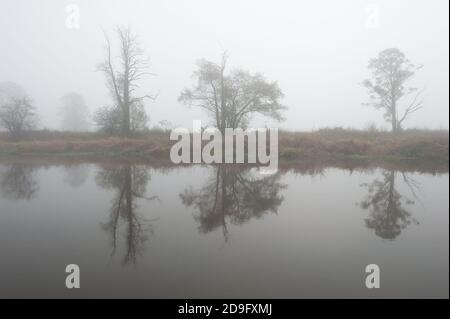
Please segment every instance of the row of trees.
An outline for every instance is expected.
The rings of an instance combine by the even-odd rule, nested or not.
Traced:
[[[269,82],[260,74],[252,74],[239,68],[227,72],[228,54],[224,52],[220,64],[205,60],[200,60],[194,73],[195,85],[182,91],[178,99],[182,103],[188,106],[196,106],[206,111],[215,126],[223,133],[226,127],[234,128],[247,126],[254,115],[258,114],[280,121],[284,119],[282,114],[286,107],[280,101],[283,97],[283,93],[276,82]],[[139,83],[145,76],[152,75],[149,71],[149,62],[140,46],[137,36],[128,28],[118,27],[116,31],[117,43],[117,53],[113,49],[113,44],[106,34],[105,58],[98,68],[105,76],[107,85],[111,96],[111,105],[102,107],[94,114],[93,119],[98,128],[106,133],[130,137],[134,132],[145,129],[149,119],[144,101],[156,99],[154,95],[146,94],[139,94]],[[422,91],[406,85],[420,67],[410,62],[400,50],[392,48],[380,52],[378,56],[369,62],[371,77],[362,83],[368,90],[370,102],[365,104],[384,110],[385,119],[391,123],[393,133],[402,129],[402,124],[410,115],[423,107],[423,102],[420,97]],[[9,131],[13,137],[19,138],[24,130],[32,129],[36,124],[35,110],[25,93],[21,92],[0,101],[0,125]],[[87,130],[89,125],[87,105],[79,94],[71,93],[62,98],[63,126],[69,130]],[[413,93],[412,101],[400,110],[400,102]]]
[[[276,82],[267,82],[261,74],[254,74],[241,70],[234,70],[228,74],[226,72],[227,54],[224,52],[221,64],[217,64],[202,59],[198,64],[198,70],[194,73],[197,82],[193,89],[184,89],[178,100],[187,105],[200,107],[207,111],[217,128],[224,132],[226,127],[246,127],[252,115],[258,113],[279,120],[283,119],[281,113],[286,107],[279,102],[283,95]],[[139,82],[144,76],[152,74],[148,71],[149,64],[139,44],[138,38],[129,29],[117,28],[116,33],[118,41],[119,56],[114,55],[110,39],[106,35],[106,54],[103,63],[99,65],[99,70],[104,73],[113,102],[112,106],[102,108],[96,113],[95,118],[97,125],[110,133],[119,132],[124,136],[130,136],[134,131],[142,128],[146,123],[148,119],[145,112],[144,103],[146,99],[154,100],[155,96],[148,94],[139,95],[137,92],[139,88]]]
[[[12,138],[16,140],[20,138],[25,131],[36,129],[38,125],[38,116],[30,98],[20,86],[14,83],[8,82],[0,83],[0,123],[10,134]],[[90,131],[92,127],[92,121],[90,115],[89,109],[82,95],[75,92],[71,92],[60,98],[61,106],[59,110],[59,115],[61,118],[61,129],[73,132],[81,132]],[[95,114],[93,120],[99,129],[111,135],[120,134],[122,127],[122,119],[121,110],[117,108],[101,107]],[[144,130],[149,119],[143,104],[137,104],[131,109],[130,122],[130,131],[134,132]]]
[[[195,83],[193,87],[184,89],[179,96],[178,101],[188,106],[198,107],[206,111],[215,126],[223,133],[227,127],[231,128],[246,127],[254,114],[258,114],[280,121],[284,119],[282,113],[286,108],[280,101],[283,97],[283,93],[276,82],[269,82],[260,74],[252,74],[239,68],[227,72],[228,55],[225,51],[219,64],[203,59],[197,63],[197,69],[194,73]],[[121,128],[122,134],[127,137],[135,130],[142,128],[142,123],[136,122],[142,118],[147,119],[143,103],[145,99],[154,99],[154,96],[148,95],[137,96],[134,91],[139,87],[138,82],[143,76],[151,74],[148,70],[148,60],[144,58],[143,52],[140,48],[137,37],[131,33],[129,29],[117,28],[116,32],[119,40],[120,55],[118,63],[121,67],[115,67],[112,57],[111,41],[106,36],[106,58],[99,68],[105,74],[110,91],[115,103],[113,107],[101,109],[96,115],[96,121],[99,126],[105,128],[111,133]],[[376,58],[369,60],[369,68],[372,78],[364,80],[362,84],[367,88],[369,94],[370,102],[365,104],[383,110],[385,119],[392,124],[392,132],[397,132],[402,129],[402,124],[410,115],[423,107],[423,102],[420,98],[422,91],[417,88],[406,86],[408,82],[422,66],[411,63],[401,51],[395,48],[383,50]],[[415,95],[409,103],[400,114],[400,102],[411,94]],[[133,114],[140,115],[133,118]]]
[[[25,131],[36,129],[38,124],[38,117],[36,113],[36,108],[33,106],[32,101],[23,88],[16,84],[11,82],[2,82],[0,85],[0,126],[6,129],[10,134],[13,139],[19,139]],[[62,122],[62,126],[65,130],[74,131],[85,131],[90,130],[89,111],[84,99],[80,94],[72,92],[65,95],[61,98],[61,107],[59,111]]]

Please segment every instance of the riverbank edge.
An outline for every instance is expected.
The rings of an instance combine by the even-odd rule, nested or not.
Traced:
[[[316,171],[320,171],[327,168],[334,168],[343,169],[351,171],[377,169],[377,168],[407,172],[414,172],[434,174],[447,174],[449,171],[449,163],[448,159],[423,159],[386,156],[354,156],[340,156],[316,158],[280,158],[278,167],[281,171],[292,170],[302,173],[307,173]],[[175,164],[171,162],[169,157],[159,156],[140,155],[133,152],[75,152],[47,153],[43,152],[17,153],[5,153],[0,151],[0,164],[26,164],[43,166],[58,165],[76,165],[90,163],[88,164],[111,165],[145,165],[156,168],[165,168],[169,169],[202,165],[232,165],[238,168],[247,167],[258,167],[258,164],[183,164]]]
[[[448,167],[449,159],[449,138],[448,131],[409,131],[395,136],[385,132],[350,131],[334,129],[315,132],[283,132],[279,133],[278,152],[279,166],[301,166],[305,163],[339,164],[352,163],[370,163],[387,162],[419,166],[427,166]],[[95,133],[79,133],[45,132],[41,131],[31,134],[28,138],[18,142],[11,141],[4,137],[0,139],[0,158],[42,158],[60,160],[101,162],[102,161],[122,161],[163,163],[171,166],[170,151],[176,141],[171,141],[168,132],[151,132],[144,136],[132,138],[108,137],[96,135]]]

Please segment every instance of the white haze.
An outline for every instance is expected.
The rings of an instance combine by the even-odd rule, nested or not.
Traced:
[[[449,15],[448,0],[324,1],[228,1],[167,1],[56,0],[37,1],[0,0],[0,81],[11,81],[20,84],[32,98],[38,110],[41,126],[52,129],[60,128],[59,108],[61,96],[73,90],[83,95],[92,112],[110,102],[103,75],[95,68],[104,56],[104,31],[113,37],[113,29],[117,24],[128,25],[139,35],[142,46],[150,58],[152,70],[156,75],[141,82],[144,92],[159,93],[158,99],[147,104],[152,126],[163,120],[169,120],[173,125],[191,127],[193,119],[207,120],[205,114],[195,109],[189,109],[177,102],[180,91],[191,84],[196,61],[201,58],[219,61],[223,48],[230,53],[229,65],[263,73],[269,80],[276,80],[285,94],[283,101],[290,109],[285,113],[287,120],[278,127],[297,130],[310,130],[328,126],[364,128],[370,121],[386,128],[381,112],[360,104],[367,101],[367,94],[359,83],[368,76],[367,61],[385,48],[396,47],[403,51],[411,61],[424,65],[413,81],[416,86],[425,88],[425,108],[414,114],[405,126],[423,128],[448,129],[449,124]],[[66,6],[73,3],[80,7],[80,29],[66,28]],[[255,119],[252,125],[265,125],[266,119]],[[372,18],[378,10],[378,19],[374,24]]]

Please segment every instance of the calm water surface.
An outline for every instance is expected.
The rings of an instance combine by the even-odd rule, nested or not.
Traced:
[[[126,164],[104,165],[91,164],[42,166],[27,164],[0,164],[0,297],[52,297],[75,298],[83,297],[198,298],[272,298],[357,297],[370,298],[449,297],[449,173],[433,174],[403,172],[383,169],[363,170],[321,169],[280,171],[277,175],[261,177],[255,170],[221,166],[200,166],[165,168]],[[73,262],[81,268],[81,288],[69,290],[65,287],[65,266]],[[365,286],[365,266],[372,263],[379,265],[381,272],[381,288],[369,290]]]

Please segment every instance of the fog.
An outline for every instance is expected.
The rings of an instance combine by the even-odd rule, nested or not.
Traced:
[[[327,126],[365,128],[371,122],[387,128],[381,112],[360,104],[368,101],[367,91],[359,84],[369,76],[368,61],[386,48],[398,47],[412,62],[425,65],[412,80],[413,86],[424,87],[424,107],[410,118],[404,127],[448,129],[449,117],[449,25],[448,0],[342,1],[213,1],[209,0],[197,1],[118,1],[0,0],[0,35],[3,43],[0,52],[0,81],[10,81],[20,84],[32,99],[38,111],[41,127],[59,130],[61,121],[58,110],[61,106],[61,97],[69,92],[77,92],[83,96],[92,113],[98,108],[112,103],[103,75],[95,67],[104,59],[105,32],[112,37],[116,25],[130,26],[140,39],[141,45],[150,59],[152,75],[141,81],[141,90],[158,96],[156,100],[145,102],[152,126],[163,120],[168,120],[175,126],[191,127],[194,119],[210,121],[201,110],[188,108],[177,101],[180,91],[192,84],[196,61],[201,58],[219,62],[223,49],[228,51],[230,68],[240,68],[253,72],[261,72],[268,80],[277,81],[285,96],[282,102],[290,108],[285,112],[286,120],[276,125],[282,128],[297,130],[311,130]],[[79,9],[79,25],[71,25],[67,17],[73,13],[69,4],[76,4]],[[272,121],[256,117],[252,125],[275,125]]]

